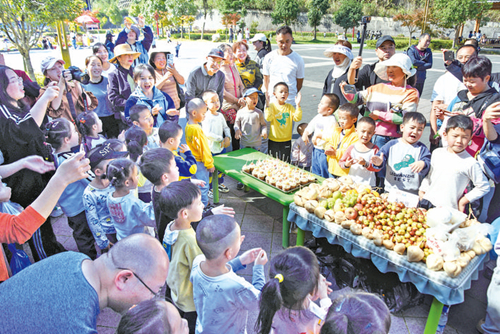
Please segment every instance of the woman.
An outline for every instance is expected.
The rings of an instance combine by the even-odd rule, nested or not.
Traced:
[[[90,56],[86,58],[85,63],[89,80],[87,84],[82,84],[85,90],[92,93],[97,98],[98,104],[94,110],[101,120],[103,124],[103,134],[108,138],[116,138],[119,134],[119,122],[115,119],[111,104],[108,98],[107,85],[108,87],[108,78],[102,74],[103,72],[103,64],[102,59],[98,56]]]
[[[351,51],[352,47],[349,41],[338,41],[335,45],[324,51],[324,55],[329,58],[332,58],[334,62],[334,67],[328,74],[325,80],[323,91],[323,95],[332,93],[336,94],[339,98],[341,105],[347,102],[340,89],[339,84],[343,81],[347,81],[347,75],[353,56]]]
[[[248,46],[245,42],[241,41],[242,42],[235,42],[232,48],[233,52],[236,57],[235,64],[245,88],[255,87],[260,90],[263,82],[263,78],[262,74],[258,65],[255,61],[251,60],[248,54]]]
[[[114,49],[115,45],[113,42],[113,38],[114,36],[111,31],[108,31],[106,34],[106,40],[104,44],[109,54],[109,58],[107,59],[110,59],[114,57]]]
[[[93,54],[100,58],[102,62],[102,75],[108,78],[108,74],[113,71],[117,68],[109,62],[109,53],[107,47],[101,43],[95,43],[92,49],[93,50]]]
[[[0,66],[0,147],[4,157],[4,164],[10,164],[31,155],[37,155],[47,160],[51,159],[51,150],[45,143],[45,136],[40,128],[50,104],[61,92],[57,84],[53,82],[47,85],[44,92],[32,108],[23,102],[24,90],[21,78],[11,69],[5,66]],[[11,189],[11,201],[17,203],[26,208],[38,197],[48,183],[52,173],[40,174],[27,169],[23,169],[4,180]],[[47,222],[41,226],[29,243],[35,261],[66,250],[56,239],[51,224]]]
[[[45,87],[41,88],[39,97],[43,96],[48,86],[52,82],[57,82],[59,89],[58,97],[52,100],[48,106],[47,113],[50,117],[55,118],[63,117],[74,123],[77,115],[82,112],[88,110],[94,110],[97,106],[98,102],[94,95],[85,91],[77,80],[73,80],[73,76],[71,72],[63,69],[64,61],[48,55],[41,63],[41,70],[45,77],[44,83]],[[67,91],[69,91],[72,101],[68,100]],[[71,109],[74,105],[74,110]]]
[[[140,56],[140,52],[133,52],[129,44],[120,44],[115,47],[115,57],[109,60],[112,63],[117,63],[117,69],[109,74],[108,79],[108,85],[107,90],[108,94],[108,98],[111,104],[115,119],[119,122],[120,132],[128,127],[125,125],[127,124],[123,113],[125,109],[125,105],[133,90],[135,90],[135,85],[133,79],[133,66],[134,60]],[[129,86],[132,82],[133,87]]]
[[[119,45],[123,44],[127,44],[130,46],[131,50],[139,52],[140,56],[134,60],[134,67],[141,63],[147,64],[149,60],[148,52],[152,44],[154,36],[151,27],[145,25],[145,18],[141,13],[138,17],[138,26],[132,25],[129,20],[124,22],[125,26],[124,30],[120,32],[117,38],[115,48]],[[139,39],[141,31],[141,28],[144,35],[144,39],[140,40]]]
[[[262,69],[262,62],[265,56],[268,53],[272,51],[271,43],[267,37],[263,34],[262,33],[258,33],[249,41],[252,42],[252,43],[257,53],[255,60],[255,62],[260,66],[258,67]]]
[[[181,105],[180,94],[183,98],[184,92],[180,89],[179,85],[184,85],[185,81],[184,77],[176,70],[174,63],[168,66],[167,65],[167,55],[172,54],[167,51],[153,51],[150,55],[149,63],[155,69],[156,88],[169,95],[175,103],[175,108],[179,110],[185,105]]]

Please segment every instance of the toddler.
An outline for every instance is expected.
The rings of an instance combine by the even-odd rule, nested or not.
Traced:
[[[376,176],[375,172],[379,172],[380,168],[373,166],[370,162],[372,157],[378,153],[379,149],[375,144],[371,143],[371,139],[375,132],[376,123],[371,117],[363,117],[357,122],[356,133],[358,138],[357,142],[350,146],[347,149],[339,162],[341,168],[349,170],[349,176],[357,183],[365,183],[375,187],[376,185]]]
[[[241,256],[237,256],[244,238],[240,233],[240,226],[233,218],[226,215],[213,215],[202,220],[198,226],[196,233],[196,240],[203,253],[195,258],[191,272],[191,281],[193,285],[194,301],[198,315],[196,326],[196,333],[246,333],[246,327],[248,311],[257,309],[260,292],[265,283],[264,266],[267,262],[266,252],[259,248],[254,249],[244,252]],[[252,285],[243,278],[236,275],[235,271],[245,268],[245,265],[254,262]]]
[[[144,152],[147,147],[147,136],[145,131],[141,128],[137,126],[133,126],[125,132],[125,142],[127,146],[127,150],[129,153],[129,158],[133,161],[137,163],[140,157]],[[153,186],[143,175],[139,169],[139,177],[138,186],[136,192],[141,200],[147,203],[151,202],[151,193]]]
[[[94,111],[88,111],[80,113],[77,117],[76,125],[80,134],[81,134],[85,152],[89,152],[93,148],[100,144],[104,143],[106,140],[105,136],[99,134],[103,129],[103,124],[101,120],[98,116]]]
[[[268,150],[270,155],[284,161],[290,162],[291,148],[291,141],[293,129],[293,121],[297,122],[302,119],[302,111],[300,106],[301,98],[301,94],[299,93],[295,96],[296,109],[290,104],[286,103],[289,93],[288,85],[284,82],[279,82],[274,86],[273,91],[276,101],[271,103],[266,101],[267,106],[265,110],[265,117],[266,121],[270,122],[270,126],[268,146]]]
[[[180,144],[183,133],[182,127],[178,124],[173,122],[167,122],[160,126],[159,133],[160,147],[165,148],[172,152],[175,158],[175,162],[179,170],[179,180],[190,179],[196,174],[197,168],[196,160],[187,144]],[[183,156],[178,153],[179,149]]]
[[[294,334],[307,333],[319,333],[321,322],[325,319],[328,309],[332,303],[328,296],[331,291],[328,287],[330,283],[320,274],[318,261],[314,253],[310,249],[300,246],[286,249],[272,259],[269,274],[270,279],[262,290],[259,313],[256,325],[259,334],[280,333]],[[316,305],[313,301],[320,298],[320,306]]]
[[[257,109],[256,107],[259,97],[259,91],[254,87],[248,89],[243,93],[243,97],[245,100],[246,106],[240,109],[237,113],[234,129],[235,129],[235,138],[240,139],[240,148],[250,147],[256,150],[259,150],[261,146],[261,138],[267,138],[267,127],[264,116],[261,110]]]
[[[312,159],[312,155],[314,147],[312,143],[308,141],[307,145],[304,141],[302,137],[304,132],[308,125],[307,123],[302,123],[298,125],[297,130],[299,137],[294,143],[292,147],[291,156],[291,163],[307,170],[310,171]]]
[[[107,199],[107,204],[113,224],[117,233],[117,241],[135,233],[147,233],[145,227],[149,226],[154,227],[155,225],[154,212],[152,203],[147,204],[135,197],[132,191],[136,189],[138,184],[138,169],[134,161],[124,158],[111,161],[108,165],[107,172],[107,177],[111,184],[115,188],[114,192],[110,193]]]
[[[138,104],[130,108],[130,121],[136,126],[140,127],[146,133],[147,137],[147,148],[150,149],[159,147],[159,143],[158,128],[154,128],[154,119],[150,110],[144,105]]]

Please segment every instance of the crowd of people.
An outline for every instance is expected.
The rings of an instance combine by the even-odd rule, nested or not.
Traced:
[[[432,99],[430,148],[420,141],[427,121],[417,110],[425,79],[425,72],[432,64],[428,34],[421,35],[418,45],[398,54],[391,36],[383,36],[376,42],[377,63],[362,66],[363,58],[353,56],[351,43],[341,39],[323,53],[333,60],[333,68],[327,75],[316,115],[310,122],[297,124],[298,139],[292,143],[293,126],[302,120],[301,91],[305,75],[304,59],[292,49],[293,32],[287,25],[276,30],[276,50],[264,34],[247,37],[257,52],[256,59],[250,59],[248,43],[242,39],[210,49],[205,62],[192,70],[186,79],[176,70],[171,52],[151,49],[152,30],[140,16],[137,26],[127,22],[114,45],[96,43],[85,61],[85,75],[64,68],[64,60],[49,56],[40,63],[45,85],[37,91],[27,76],[4,65],[0,66],[0,175],[7,185],[0,185],[0,202],[17,203],[26,209],[18,216],[0,212],[0,242],[29,243],[35,263],[9,279],[9,268],[0,249],[0,304],[4,306],[0,318],[0,333],[29,332],[96,332],[96,317],[105,306],[123,314],[117,333],[242,333],[252,326],[259,333],[389,333],[390,311],[377,295],[354,291],[330,299],[331,288],[320,272],[315,254],[305,247],[291,247],[271,259],[268,283],[264,274],[268,254],[258,247],[239,254],[244,239],[231,207],[210,205],[212,177],[219,177],[219,192],[229,192],[221,174],[215,175],[214,156],[233,150],[252,148],[325,177],[335,178],[349,175],[356,182],[378,186],[387,192],[403,191],[418,197],[420,207],[444,206],[485,216],[489,224],[499,217],[500,190],[488,179],[476,157],[486,144],[499,145],[500,95],[494,87],[499,87],[489,58],[478,55],[477,45],[466,44],[457,50],[457,60],[446,60],[446,72],[435,84]],[[66,216],[79,252],[67,252],[56,239],[48,218],[56,204]],[[482,330],[490,334],[499,330],[499,307],[491,300]],[[253,263],[252,284],[234,273]],[[247,324],[248,311],[260,311],[256,324]],[[496,269],[487,296],[498,289]],[[181,127],[179,117],[184,108],[188,123]]]

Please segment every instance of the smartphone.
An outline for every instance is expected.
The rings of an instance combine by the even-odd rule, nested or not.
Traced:
[[[354,85],[347,84],[344,86],[344,90],[345,94],[356,94],[357,92],[357,91]]]
[[[172,66],[174,62],[174,55],[172,54],[167,54],[167,65],[168,67],[172,67]]]
[[[444,54],[444,60],[447,61],[453,61],[454,59],[454,52],[450,50],[449,51],[445,51]]]

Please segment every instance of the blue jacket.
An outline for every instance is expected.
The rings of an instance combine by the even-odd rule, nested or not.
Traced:
[[[140,87],[137,87],[127,100],[125,106],[125,117],[129,117],[130,108],[137,104],[147,106],[151,111],[154,106],[158,105],[162,108],[157,116],[154,116],[155,120],[155,127],[159,127],[166,121],[173,121],[178,122],[179,116],[171,116],[165,113],[170,109],[175,109],[175,105],[173,101],[168,94],[160,90],[153,86],[153,98],[151,99],[147,98]]]
[[[83,197],[84,192],[86,188],[91,181],[90,175],[88,178],[84,179],[74,182],[67,186],[60,198],[58,202],[65,215],[68,217],[73,217],[79,214],[85,210],[84,206]],[[62,163],[69,158],[74,155],[72,152],[63,152],[55,155],[56,162],[56,166],[58,166]]]
[[[414,44],[408,49],[407,54],[410,58],[414,66],[417,70],[417,83],[421,83],[425,81],[426,75],[426,71],[432,67],[433,58],[432,57],[432,52],[430,48],[426,48],[422,57]]]
[[[154,36],[151,27],[145,26],[142,30],[144,35],[143,39],[139,41],[139,36],[137,36],[137,40],[134,45],[130,45],[132,50],[142,53],[134,62],[134,67],[141,63],[148,64],[149,58],[148,52],[152,44]],[[128,33],[125,28],[119,34],[116,40],[115,45],[127,43],[127,38]]]

